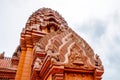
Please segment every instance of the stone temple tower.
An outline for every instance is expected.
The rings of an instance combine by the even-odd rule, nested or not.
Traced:
[[[16,80],[101,80],[102,78],[102,74],[104,73],[104,69],[101,61],[98,55],[94,53],[93,49],[88,45],[88,43],[75,32],[69,27],[67,23],[61,15],[57,12],[48,8],[41,8],[32,14],[29,18],[26,24],[25,29],[24,27],[21,33],[20,44],[17,48],[12,58],[14,65],[16,69],[16,72],[13,80],[15,79]]]

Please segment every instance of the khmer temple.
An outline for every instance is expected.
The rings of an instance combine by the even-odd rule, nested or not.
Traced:
[[[49,8],[42,8],[40,9],[39,9],[30,16],[27,22],[20,35],[20,43],[13,54],[12,58],[8,58],[4,56],[4,52],[0,54],[0,80],[102,80],[102,74],[104,73],[104,69],[101,61],[98,55],[94,53],[93,49],[91,48],[87,42],[69,27],[67,23],[64,19],[58,12],[53,10]]]

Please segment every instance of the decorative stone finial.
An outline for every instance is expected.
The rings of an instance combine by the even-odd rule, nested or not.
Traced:
[[[0,59],[4,58],[4,56],[5,52],[1,52],[3,53],[0,53]]]

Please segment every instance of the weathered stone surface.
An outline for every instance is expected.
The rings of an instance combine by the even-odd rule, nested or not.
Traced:
[[[3,74],[7,77],[3,77],[9,79],[11,77],[7,75],[11,73],[12,79],[19,80],[75,80],[73,79],[78,80],[80,79],[85,80],[101,80],[102,77],[101,77],[104,72],[104,69],[101,61],[98,55],[94,53],[93,49],[92,49],[84,39],[78,35],[69,27],[68,27],[67,23],[61,15],[56,11],[52,10],[49,8],[41,8],[32,14],[29,18],[24,29],[22,30],[20,40],[20,44],[15,51],[11,60],[11,63],[9,67],[10,69],[10,73],[7,73]],[[0,60],[3,60],[4,56],[4,54],[0,54]],[[0,72],[0,79],[3,75]],[[8,71],[8,69],[7,68],[4,72]]]

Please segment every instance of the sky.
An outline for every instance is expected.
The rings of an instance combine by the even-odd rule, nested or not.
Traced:
[[[24,28],[27,21],[27,20],[31,14],[40,8],[45,7],[51,8],[54,10],[58,11],[65,19],[70,27],[76,32],[85,40],[87,41],[87,43],[91,46],[95,53],[99,55],[103,63],[105,71],[102,80],[120,80],[119,72],[120,72],[120,25],[120,0],[0,0],[0,53],[5,52],[5,56],[11,57],[14,52],[16,48],[19,44],[20,38],[20,34],[22,30],[22,28]]]

